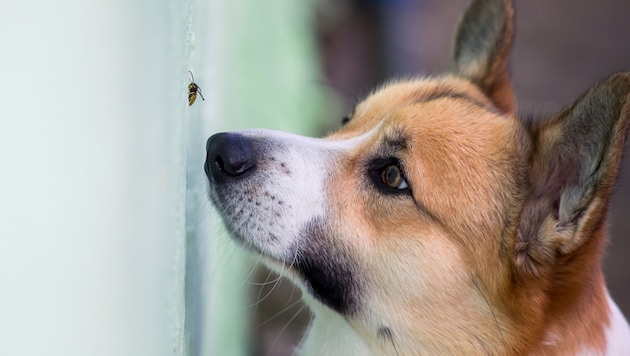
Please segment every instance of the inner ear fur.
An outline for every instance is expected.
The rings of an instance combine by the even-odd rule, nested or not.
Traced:
[[[507,114],[514,113],[516,104],[509,73],[509,63],[514,34],[514,8],[511,0],[475,0],[469,4],[462,17],[457,28],[451,57],[450,71],[473,82],[487,95],[500,110]]]
[[[553,264],[558,257],[576,253],[590,239],[605,239],[601,232],[605,225],[608,202],[616,179],[630,121],[630,72],[614,75],[589,91],[573,104],[546,122],[529,124],[528,130],[532,138],[533,146],[530,171],[531,191],[520,220],[515,245],[517,267],[536,275]]]

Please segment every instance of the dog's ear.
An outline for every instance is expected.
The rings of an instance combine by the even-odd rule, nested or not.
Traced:
[[[450,67],[450,71],[475,83],[495,104],[499,109],[506,113],[513,113],[516,105],[509,73],[509,62],[514,33],[514,12],[512,0],[474,0],[469,5],[459,23],[455,36]]]
[[[630,120],[630,72],[614,75],[588,92],[569,107],[547,122],[528,124],[533,143],[530,172],[531,194],[522,214],[515,244],[517,266],[536,275],[549,266],[560,256],[570,256],[575,253],[592,237],[602,232],[605,224],[608,203],[615,181],[622,154]]]

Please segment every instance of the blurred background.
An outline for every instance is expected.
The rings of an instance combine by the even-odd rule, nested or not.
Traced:
[[[58,0],[1,1],[0,6],[0,305],[0,355],[291,355],[311,317],[300,301],[300,292],[259,265],[232,242],[206,197],[207,185],[202,167],[205,156],[205,141],[213,132],[262,127],[318,137],[336,129],[355,103],[388,78],[431,74],[445,70],[455,23],[467,2],[463,0],[237,0]],[[512,64],[514,84],[522,113],[543,117],[558,111],[598,81],[615,72],[630,69],[629,23],[630,2],[619,0],[517,0],[517,32]],[[611,293],[626,315],[630,315],[630,269],[626,262],[630,252],[630,162],[625,162],[611,209],[611,241],[604,266]],[[205,98],[187,106],[191,70]]]

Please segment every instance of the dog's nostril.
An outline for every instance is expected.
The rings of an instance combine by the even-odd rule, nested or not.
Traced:
[[[223,159],[219,156],[217,156],[214,162],[217,167],[222,171],[225,171],[224,164],[224,163]]]
[[[217,182],[234,177],[238,177],[243,175],[255,167],[255,161],[254,152],[251,145],[250,139],[238,133],[222,133],[211,136],[206,145],[207,150],[206,165],[207,176]]]
[[[239,176],[243,174],[253,167],[253,162],[250,156],[234,155],[225,157],[218,154],[214,160],[214,165],[223,173],[232,176]]]

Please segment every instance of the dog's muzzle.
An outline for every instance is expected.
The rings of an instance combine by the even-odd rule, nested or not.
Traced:
[[[248,138],[237,133],[218,133],[209,138],[206,145],[207,154],[204,166],[206,174],[210,180],[215,182],[220,183],[233,179],[241,178],[254,171],[256,167],[256,162],[254,152]]]
[[[361,282],[356,262],[341,245],[342,241],[335,229],[328,226],[326,193],[327,165],[335,161],[332,150],[321,141],[278,132],[258,130],[240,132],[218,133],[209,138],[206,146],[207,154],[204,168],[210,184],[209,197],[224,220],[233,238],[266,259],[275,268],[279,268],[292,276],[300,276],[310,294],[339,313],[347,315],[359,311]]]

